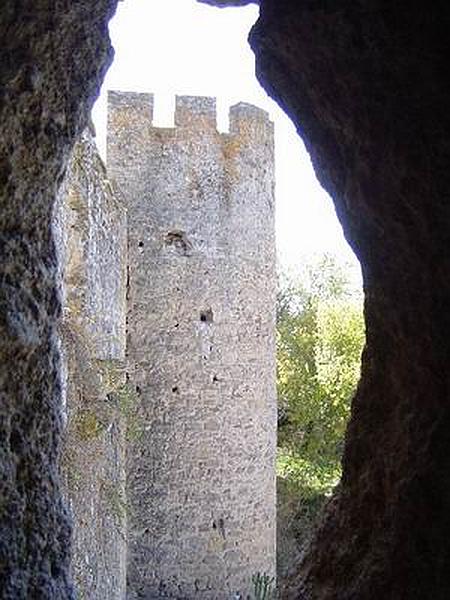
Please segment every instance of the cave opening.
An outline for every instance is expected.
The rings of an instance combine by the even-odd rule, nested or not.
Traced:
[[[366,345],[344,453],[344,474],[309,547],[298,562],[286,597],[318,600],[399,598],[445,600],[449,590],[448,462],[448,357],[449,353],[448,174],[449,151],[448,32],[450,17],[448,3],[422,4],[336,1],[327,3],[260,0],[261,14],[250,36],[260,80],[291,117],[307,145],[322,185],[331,192],[346,234],[364,266]],[[70,547],[71,526],[61,498],[56,462],[66,415],[61,413],[61,395],[66,394],[57,328],[61,313],[60,273],[56,252],[58,237],[49,224],[71,148],[86,126],[91,105],[112,57],[106,26],[117,4],[114,0],[60,2],[50,8],[47,0],[26,3],[4,0],[0,17],[2,43],[0,118],[1,248],[0,378],[2,399],[1,508],[1,594],[6,598],[73,598]],[[109,302],[105,321],[90,322],[91,332],[98,326],[98,342],[84,358],[85,373],[78,373],[86,392],[106,386],[105,402],[84,405],[72,431],[84,443],[66,457],[71,464],[84,456],[90,459],[72,472],[72,482],[104,498],[106,510],[95,511],[87,500],[86,511],[96,514],[97,528],[88,528],[75,553],[113,532],[124,516],[124,498],[110,481],[122,481],[120,469],[90,469],[92,458],[112,456],[120,463],[121,449],[116,443],[119,423],[109,421],[112,412],[127,418],[129,440],[139,440],[141,416],[126,384],[134,377],[120,366],[122,330],[117,327],[115,308]],[[98,281],[121,281],[108,261],[100,261],[98,270],[74,269],[73,278],[85,280],[86,295],[75,295],[71,313],[75,321],[86,297],[101,307],[105,298],[96,293]],[[118,543],[109,548],[118,565],[99,597],[111,597],[108,589],[123,590],[124,563]],[[157,465],[174,415],[168,410],[154,426],[161,443],[152,445],[149,461]],[[121,222],[121,207],[106,183],[104,170],[91,151],[92,164],[100,168],[96,193],[104,192],[117,216],[109,229]],[[100,233],[108,221],[99,214],[97,236],[89,236],[89,227],[77,231],[88,247],[102,249],[108,240]],[[227,527],[227,540],[217,535],[210,543],[215,549],[231,538],[232,522],[218,510],[207,519],[207,531],[212,535],[210,523],[222,519]],[[80,218],[72,222],[81,227],[85,210],[80,193],[74,193],[70,207]],[[142,527],[148,557],[156,552],[152,529]],[[99,584],[97,567],[86,574],[90,592]],[[215,437],[216,420],[204,422],[204,436]],[[209,4],[248,4],[246,0],[210,0]],[[80,140],[87,154],[93,149],[88,135]],[[173,435],[173,444],[184,448],[190,441]],[[226,154],[231,159],[239,148],[229,143]],[[188,473],[196,477],[204,455]],[[185,389],[178,406],[198,406],[186,401]],[[211,589],[197,580],[194,592]],[[83,255],[74,251],[72,264],[76,267]],[[138,260],[148,266],[146,248]],[[176,506],[192,502],[186,493]],[[141,327],[142,340],[149,339],[149,330]],[[130,288],[127,300],[139,305]],[[217,310],[217,330],[224,314]],[[221,389],[228,371],[221,369]],[[160,555],[161,559],[171,563],[173,555]],[[168,500],[158,487],[162,506]],[[124,241],[118,226],[115,241]],[[158,372],[160,362],[146,365]],[[247,479],[255,466],[247,463]],[[223,498],[235,489],[223,489]]]
[[[343,239],[331,203],[317,183],[307,153],[288,119],[259,88],[254,77],[251,84],[237,84],[232,88],[228,80],[218,93],[187,68],[187,61],[195,62],[195,57],[187,56],[182,62],[179,52],[169,52],[169,46],[177,47],[177,27],[159,51],[159,70],[152,74],[144,57],[155,55],[155,49],[147,48],[139,37],[139,23],[147,22],[142,11],[144,6],[136,0],[133,13],[132,1],[119,7],[118,15],[110,24],[117,55],[102,89],[131,90],[130,98],[115,96],[110,103],[131,102],[141,122],[133,136],[146,130],[146,119],[161,131],[155,162],[173,152],[163,135],[183,122],[190,107],[181,105],[189,96],[178,96],[174,106],[172,88],[181,85],[181,90],[205,94],[204,102],[209,102],[208,96],[218,95],[218,128],[228,131],[225,103],[235,99],[250,100],[266,109],[276,121],[277,241],[279,262],[283,264],[279,280],[285,283],[277,295],[282,299],[277,307],[278,363],[279,383],[279,401],[278,426],[282,443],[278,450],[278,501],[277,571],[279,589],[283,588],[285,575],[296,565],[302,543],[309,535],[317,515],[339,479],[343,438],[351,397],[359,375],[359,355],[363,340],[359,267]],[[160,234],[165,246],[190,259],[207,246],[207,233],[200,236],[194,227],[174,222]],[[111,438],[107,440],[115,454],[137,447],[138,430],[143,427],[141,408],[125,385],[118,393],[123,428],[131,430],[132,443]],[[105,98],[103,94],[93,111],[100,151],[111,163],[111,145],[105,153]],[[127,503],[124,481],[115,473],[115,484],[106,487],[106,497],[98,499],[106,506]],[[188,174],[193,206],[199,207],[204,200],[201,181]],[[163,463],[167,458],[163,437],[153,439],[160,447],[151,460]],[[193,18],[204,24],[215,12],[213,8],[199,7]],[[163,18],[172,18],[171,11],[166,1],[161,22],[154,15],[155,30],[168,30]],[[167,202],[176,202],[179,196],[167,173],[166,182]],[[167,406],[157,418],[166,426],[175,419]],[[146,527],[139,554],[151,544],[152,528]],[[248,7],[249,15],[236,29],[247,27],[256,19],[257,11]],[[311,328],[305,335],[318,339],[317,347],[302,339],[298,332],[305,332],[305,324]],[[212,310],[200,311],[200,322],[212,323]],[[205,428],[216,433],[219,426],[213,419],[205,418]],[[117,532],[123,536],[120,513],[113,516]],[[77,568],[80,588],[89,585],[81,569]],[[142,55],[142,59],[134,60],[133,75],[129,74],[130,51],[134,57]],[[205,183],[214,189],[216,178],[206,172]],[[132,237],[137,223],[128,219],[128,235]],[[114,486],[120,489],[117,500],[107,498]],[[91,545],[92,559],[97,559],[98,539]],[[208,112],[201,112],[202,125],[210,119]],[[230,52],[230,36],[221,52]],[[115,174],[121,185],[125,185],[125,176]],[[128,241],[128,260],[135,261]],[[259,330],[262,318],[253,310]],[[131,565],[129,581],[136,572],[136,565]],[[143,256],[144,243],[140,239],[137,244]],[[145,339],[139,330],[141,348],[145,347]],[[176,385],[170,389],[176,396],[181,395]],[[83,538],[83,552],[86,557],[88,546]],[[299,212],[292,208],[297,201],[302,207]],[[293,189],[298,190],[302,198],[294,198]],[[239,301],[242,307],[246,299],[245,291]],[[165,80],[160,78],[159,71],[167,71]],[[228,378],[224,376],[222,394],[226,388]],[[137,43],[137,47],[131,43],[130,30]],[[181,67],[175,68],[171,61],[180,61]],[[75,561],[80,545],[75,541]],[[215,70],[224,72],[224,67],[213,65]],[[180,19],[183,29],[189,30],[184,20]],[[152,7],[152,15],[158,14],[158,7]],[[185,78],[178,83],[180,69]],[[299,238],[304,240],[304,244],[294,245]],[[151,277],[150,270],[139,277]],[[75,537],[82,538],[75,525]],[[233,63],[226,70],[237,70]],[[130,326],[130,312],[127,318],[128,331]],[[250,220],[246,225],[250,229],[254,224]],[[151,246],[144,260],[151,256]],[[154,99],[148,94],[158,91]],[[179,336],[187,334],[184,327]],[[181,396],[189,396],[187,389]],[[327,433],[331,439],[325,444]],[[201,480],[201,469],[196,476]],[[207,347],[212,348],[208,337]],[[149,216],[142,214],[143,221]]]

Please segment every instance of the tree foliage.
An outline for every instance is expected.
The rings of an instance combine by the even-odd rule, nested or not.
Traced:
[[[361,292],[352,288],[346,269],[330,256],[324,256],[316,263],[308,266],[302,276],[294,280],[285,278],[280,287],[277,306],[277,367],[279,410],[279,449],[278,470],[281,477],[295,486],[304,498],[311,499],[328,494],[339,479],[344,436],[351,400],[359,377],[361,352],[364,342],[364,328]]]

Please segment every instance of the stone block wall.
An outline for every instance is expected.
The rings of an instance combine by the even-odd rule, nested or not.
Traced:
[[[99,155],[92,135],[87,129],[74,148],[55,217],[61,240],[62,258],[64,311],[67,316],[82,323],[92,341],[94,354],[99,359],[110,359],[123,360],[125,353],[125,317],[127,246],[126,233],[126,211],[124,203],[108,178],[105,167]]]
[[[128,214],[128,376],[136,397],[137,434],[132,437],[127,452],[128,542],[128,599],[157,597],[223,599],[250,592],[252,574],[259,572],[275,573],[275,473],[276,411],[274,327],[275,288],[275,258],[273,192],[273,128],[265,112],[242,103],[230,109],[230,134],[219,134],[216,128],[215,101],[210,98],[177,97],[174,128],[160,129],[152,126],[152,95],[110,92],[108,122],[108,174],[115,178],[125,198]]]
[[[125,455],[125,428],[121,396],[124,384],[126,268],[127,253],[125,208],[109,181],[91,135],[86,131],[74,149],[67,174],[54,214],[54,229],[57,241],[63,285],[63,319],[60,327],[65,371],[64,382],[65,424],[61,465],[65,497],[73,522],[71,571],[80,600],[123,600],[125,593],[125,519],[126,513],[124,461]]]

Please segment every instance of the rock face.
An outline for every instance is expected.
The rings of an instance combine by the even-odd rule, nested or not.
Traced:
[[[64,362],[63,377],[63,400],[65,423],[61,461],[65,496],[73,522],[72,551],[72,574],[80,599],[99,600],[122,600],[125,593],[126,534],[125,461],[125,435],[124,396],[126,392],[125,371],[125,342],[127,255],[126,211],[117,191],[112,188],[92,138],[86,130],[75,146],[54,215],[57,244],[63,283],[63,317],[60,327]]]
[[[50,226],[53,204],[73,142],[85,126],[87,115],[112,56],[106,26],[115,5],[114,0],[84,1],[62,0],[56,4],[47,0],[24,1],[4,0],[0,13],[0,34],[2,41],[0,65],[0,416],[0,531],[0,597],[11,600],[72,598],[72,587],[68,579],[70,525],[61,500],[57,472],[58,450],[61,428],[61,397],[60,365],[56,326],[61,307],[58,292],[56,254]]]
[[[230,108],[230,134],[217,133],[214,98],[177,97],[174,129],[153,128],[151,95],[109,92],[107,165],[109,174],[116,179],[126,199],[129,228],[128,339],[129,382],[136,394],[136,436],[131,434],[127,454],[128,544],[127,599],[163,597],[190,599],[227,600],[238,591],[247,598],[255,572],[275,574],[275,454],[276,432],[275,352],[275,255],[273,189],[273,127],[264,111],[242,103]]]
[[[294,120],[310,152],[319,179],[332,196],[347,237],[361,261],[364,279],[367,345],[364,353],[361,382],[353,404],[352,416],[347,435],[342,484],[328,508],[316,537],[300,566],[289,597],[309,599],[445,599],[450,592],[449,443],[449,278],[450,206],[447,201],[449,185],[450,93],[447,68],[450,9],[443,3],[434,4],[432,12],[423,3],[329,2],[264,0],[261,4],[261,15],[251,35],[260,80]]]
[[[198,0],[202,3],[220,7],[238,6],[242,6],[250,4],[257,4],[260,0]]]

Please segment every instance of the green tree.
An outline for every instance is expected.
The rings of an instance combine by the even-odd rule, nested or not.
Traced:
[[[340,459],[342,454],[345,429],[349,414],[351,400],[359,377],[361,352],[364,342],[364,328],[361,292],[352,288],[346,269],[330,256],[324,256],[317,262],[308,266],[302,276],[294,280],[284,278],[279,293],[277,309],[277,368],[279,411],[279,446],[278,469],[281,478],[293,487],[306,504],[314,504],[315,509],[321,504],[316,500],[329,494],[340,478]]]

